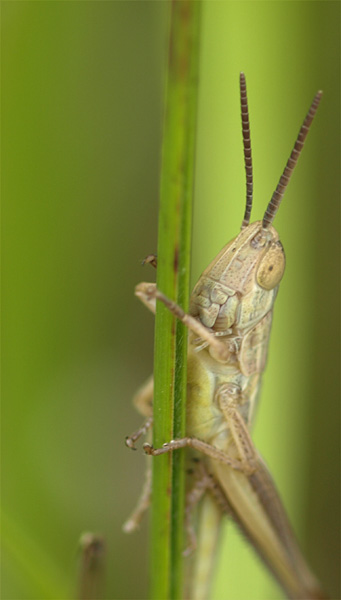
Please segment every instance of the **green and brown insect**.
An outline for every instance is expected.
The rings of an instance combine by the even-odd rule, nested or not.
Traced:
[[[190,457],[201,459],[190,481],[187,496],[187,526],[192,546],[196,545],[190,517],[192,509],[201,499],[207,502],[210,520],[218,527],[221,514],[226,513],[235,520],[284,589],[289,598],[310,600],[326,598],[317,580],[308,567],[299,549],[273,481],[253,443],[250,433],[260,393],[261,381],[266,362],[274,303],[285,268],[285,254],[277,232],[272,224],[304,143],[322,96],[321,90],[316,94],[301,128],[290,157],[262,220],[250,224],[253,190],[251,144],[245,76],[241,72],[240,79],[241,112],[246,176],[246,207],[240,233],[226,245],[202,274],[191,295],[189,315],[165,296],[153,283],[140,283],[134,292],[151,311],[155,312],[156,300],[163,302],[170,311],[187,326],[189,333],[186,438],[169,441],[161,448],[154,448],[148,443],[144,444],[145,453],[155,456],[184,447],[190,448]],[[216,538],[216,532],[212,531],[200,548],[201,555],[196,570],[196,583],[190,595],[197,600],[207,598],[208,564]],[[147,417],[146,423],[138,432],[127,438],[127,446],[133,447],[136,440],[152,426],[153,381],[151,377],[136,396],[135,402],[140,412]],[[138,507],[124,527],[127,532],[135,529],[150,499],[150,478],[149,475]],[[147,260],[155,264],[155,256]]]

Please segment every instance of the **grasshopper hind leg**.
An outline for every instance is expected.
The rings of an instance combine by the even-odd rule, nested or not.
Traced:
[[[221,526],[221,519],[223,514],[215,499],[213,490],[211,490],[212,479],[208,488],[205,489],[197,509],[196,549],[193,556],[187,565],[189,576],[187,580],[186,598],[191,598],[191,600],[207,600],[211,595],[211,589],[216,563],[216,556],[218,551]]]
[[[145,513],[149,507],[151,502],[151,477],[152,479],[151,461],[148,461],[149,463],[146,471],[145,480],[140,497],[136,506],[130,516],[125,522],[122,527],[123,531],[126,533],[131,533],[136,531],[139,527],[142,519]]]
[[[199,503],[207,491],[212,488],[212,479],[204,467],[200,459],[192,457],[192,461],[196,465],[194,469],[191,468],[187,470],[187,474],[193,476],[194,481],[186,495],[185,510],[185,527],[188,540],[188,544],[183,553],[184,556],[189,556],[196,550],[197,544],[197,537],[195,532],[195,528],[193,524],[193,515]]]

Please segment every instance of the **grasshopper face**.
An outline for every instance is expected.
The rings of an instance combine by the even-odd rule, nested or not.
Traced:
[[[256,324],[272,307],[285,267],[285,259],[284,250],[276,230],[270,225],[265,230],[260,220],[243,228],[237,237],[226,245],[219,254],[203,273],[193,291],[191,302],[191,314],[199,318],[203,324],[217,332],[223,332],[231,329],[245,330]]]

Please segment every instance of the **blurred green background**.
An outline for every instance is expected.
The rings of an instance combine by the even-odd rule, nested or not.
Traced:
[[[132,294],[136,282],[155,278],[151,268],[141,268],[141,258],[156,250],[159,173],[169,6],[167,2],[9,2],[2,2],[2,186],[3,255],[2,504],[3,515],[2,599],[74,599],[78,566],[77,543],[85,530],[103,533],[107,542],[106,599],[141,599],[147,597],[147,522],[135,536],[124,536],[120,527],[135,503],[143,481],[143,452],[132,453],[124,446],[124,437],[142,422],[131,405],[131,395],[152,370],[153,318]],[[255,196],[253,218],[261,218],[285,164],[315,91],[324,89],[322,103],[275,223],[287,254],[287,269],[276,304],[270,351],[255,432],[256,443],[272,471],[307,557],[333,599],[339,598],[339,373],[339,85],[339,2],[206,2],[203,7],[197,159],[193,235],[193,282],[219,250],[239,230],[244,210],[245,186],[239,104],[238,73],[243,69],[247,76],[254,163]],[[236,530],[229,524],[217,570],[213,600],[282,599],[282,594]]]

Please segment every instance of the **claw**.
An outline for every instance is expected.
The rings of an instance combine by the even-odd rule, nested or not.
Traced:
[[[139,529],[139,524],[137,524],[133,519],[129,519],[123,524],[122,529],[122,531],[125,533],[129,534],[134,532]]]
[[[149,254],[142,262],[142,265],[149,264],[150,264],[155,268],[157,268],[157,256],[153,254]]]
[[[127,436],[125,439],[125,442],[126,446],[133,450],[137,450],[137,449],[134,444],[134,442],[131,437]]]
[[[148,443],[144,443],[143,445],[143,449],[144,451],[147,455],[151,455],[153,450],[153,446],[152,445]]]

